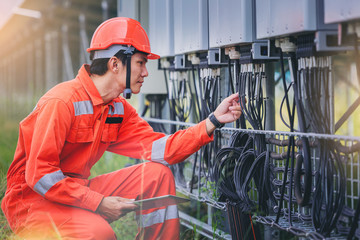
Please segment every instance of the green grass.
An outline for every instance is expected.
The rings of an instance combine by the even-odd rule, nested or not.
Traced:
[[[18,122],[15,121],[15,122],[7,120],[0,118],[0,136],[1,134],[0,143],[0,172],[4,173],[5,171],[5,174],[13,158],[17,142],[18,134]]]
[[[12,121],[0,115],[0,136],[1,134],[0,143],[0,202],[4,195],[6,188],[6,176],[7,170],[11,163],[15,151],[18,135],[18,121]],[[0,239],[16,239],[9,227],[6,219],[4,216],[2,211],[0,211]]]
[[[0,213],[0,239],[15,239],[15,237],[8,225],[7,221],[1,210]],[[6,189],[6,176],[4,172],[0,172],[0,201],[2,200],[4,193]]]

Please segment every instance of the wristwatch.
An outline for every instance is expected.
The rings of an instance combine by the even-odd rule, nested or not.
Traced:
[[[208,117],[211,122],[213,123],[216,128],[221,128],[225,125],[224,123],[220,123],[216,118],[214,114],[215,113],[211,113]]]

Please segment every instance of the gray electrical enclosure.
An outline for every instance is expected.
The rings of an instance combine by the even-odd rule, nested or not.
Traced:
[[[175,54],[182,54],[191,52],[202,51],[208,50],[208,0],[175,0],[174,3],[174,38]]]
[[[173,0],[149,0],[149,35],[151,47],[152,51],[162,57],[173,56],[174,54],[174,18],[173,11],[174,9],[173,4]]]
[[[209,44],[210,48],[221,47],[253,42],[255,37],[255,33],[253,21],[253,1],[245,0],[209,0]]]
[[[306,31],[315,31],[317,27],[316,20],[316,0],[298,0],[294,1],[284,0],[256,0],[256,37],[260,39],[272,37],[285,36]]]
[[[351,20],[360,19],[360,2],[357,0],[324,0],[325,8],[325,23],[331,23],[342,22]]]

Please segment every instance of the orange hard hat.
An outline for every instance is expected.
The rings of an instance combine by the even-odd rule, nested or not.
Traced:
[[[95,51],[99,51],[109,49],[110,46],[118,45],[131,46],[137,50],[148,54],[147,57],[149,59],[158,59],[161,57],[151,52],[150,45],[148,37],[145,31],[142,27],[139,22],[133,19],[124,17],[116,17],[107,20],[100,25],[95,31],[92,38],[90,46],[87,50],[88,52]],[[112,56],[115,55],[115,52]],[[107,56],[110,58],[111,56]],[[121,48],[118,49],[121,50]]]

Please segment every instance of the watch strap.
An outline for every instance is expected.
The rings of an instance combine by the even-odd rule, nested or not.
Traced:
[[[211,113],[208,117],[211,122],[213,123],[216,128],[221,128],[225,125],[224,123],[220,123],[216,118],[214,114],[215,113]]]

